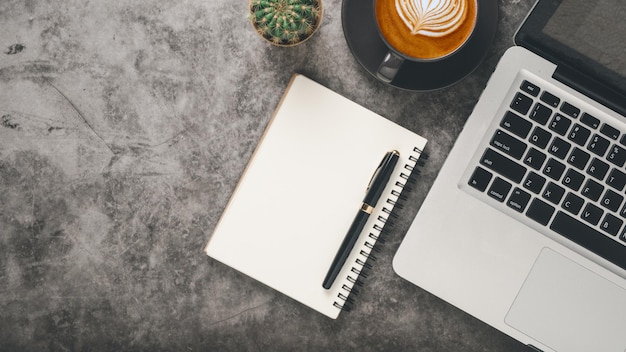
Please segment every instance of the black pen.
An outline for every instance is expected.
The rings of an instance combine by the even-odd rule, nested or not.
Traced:
[[[366,194],[362,202],[362,204],[345,237],[336,255],[324,280],[322,286],[329,290],[341,270],[352,250],[364,226],[375,207],[393,172],[399,158],[399,152],[395,150],[386,153],[386,154],[374,173],[366,190]]]

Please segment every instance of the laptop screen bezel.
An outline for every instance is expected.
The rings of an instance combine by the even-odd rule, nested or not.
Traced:
[[[564,71],[575,73],[581,76],[576,79],[578,81],[595,81],[591,84],[595,86],[600,85],[606,87],[609,91],[606,95],[626,97],[626,92],[621,88],[608,80],[609,77],[623,77],[618,73],[609,69],[596,61],[546,34],[543,30],[562,2],[561,0],[539,0],[516,33],[515,38],[515,43],[531,51],[552,62]]]

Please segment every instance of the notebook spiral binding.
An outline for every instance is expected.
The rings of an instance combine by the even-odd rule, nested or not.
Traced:
[[[358,295],[364,283],[361,279],[366,279],[369,271],[373,268],[372,262],[377,260],[375,253],[381,252],[380,246],[384,244],[386,236],[394,226],[393,220],[397,218],[396,210],[403,209],[403,204],[407,199],[407,193],[412,191],[411,185],[416,182],[415,178],[420,174],[419,168],[424,166],[427,159],[428,155],[418,148],[413,148],[413,154],[409,156],[408,161],[404,166],[400,174],[400,179],[396,180],[393,188],[388,198],[384,200],[384,205],[381,212],[378,216],[377,221],[369,231],[367,240],[361,249],[354,249],[359,251],[359,255],[353,263],[349,274],[342,285],[341,292],[337,295],[337,299],[333,304],[334,307],[344,311],[351,311],[355,300],[354,296]]]

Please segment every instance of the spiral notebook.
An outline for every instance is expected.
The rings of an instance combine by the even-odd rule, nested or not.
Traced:
[[[332,318],[337,318],[340,312],[348,307],[363,268],[369,266],[368,259],[412,172],[416,167],[426,143],[426,139],[378,115],[301,75],[294,75],[229,201],[205,249],[209,256]],[[358,210],[371,177],[385,153],[391,150],[400,151],[400,159],[381,197],[333,286],[327,290],[322,287],[322,282],[340,245]]]

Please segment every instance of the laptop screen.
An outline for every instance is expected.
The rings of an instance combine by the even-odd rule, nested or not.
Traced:
[[[626,94],[626,48],[622,38],[626,36],[626,1],[614,0],[540,0],[516,35],[516,42],[520,45],[565,68],[570,71],[579,73],[602,82],[617,94],[622,95]]]

